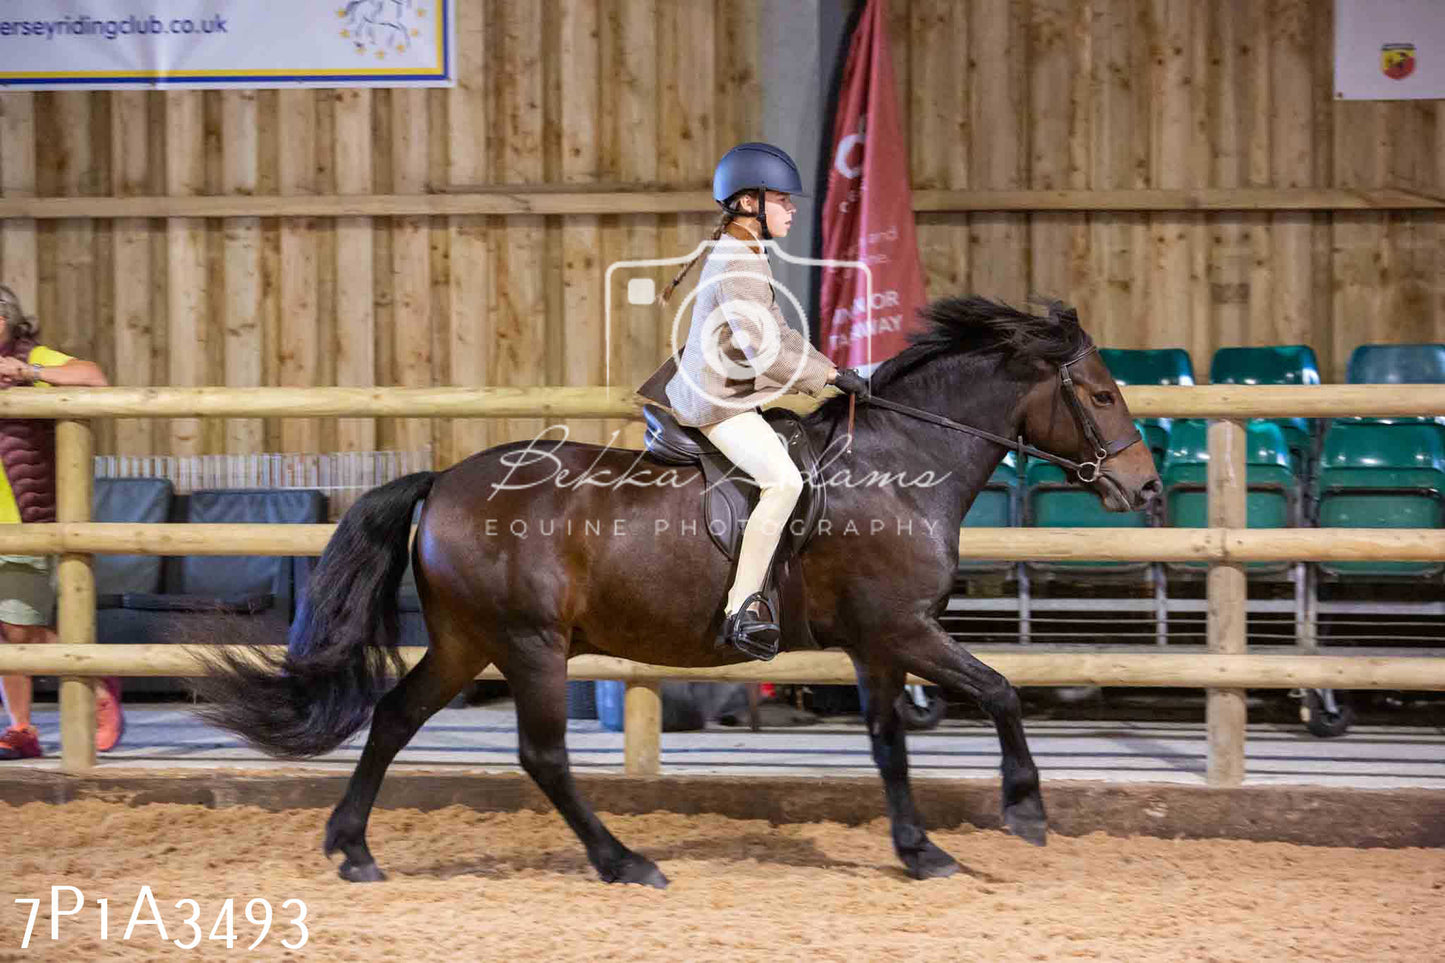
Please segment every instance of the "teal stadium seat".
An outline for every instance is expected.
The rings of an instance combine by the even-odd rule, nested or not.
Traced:
[[[1320,468],[1317,477],[1318,522],[1320,528],[1354,528],[1433,529],[1445,526],[1445,441],[1437,425],[1425,422],[1383,424],[1369,421],[1342,420],[1332,423],[1324,439]],[[1428,578],[1438,575],[1445,567],[1435,562],[1368,561],[1319,563],[1319,570],[1329,577],[1377,579]]]
[[[1301,524],[1301,487],[1282,428],[1272,420],[1253,420],[1247,426],[1246,484],[1247,526],[1251,528],[1289,528]],[[1166,525],[1177,528],[1208,527],[1207,477],[1209,460],[1208,421],[1193,419],[1175,421],[1161,477],[1164,491]],[[1288,572],[1290,563],[1256,562],[1245,566],[1252,576],[1271,576]],[[1207,563],[1170,563],[1170,570],[1188,574],[1202,574],[1208,570]]]
[[[1210,381],[1215,384],[1265,385],[1317,385],[1321,384],[1317,359],[1311,347],[1303,345],[1283,346],[1228,347],[1217,349],[1211,362]],[[1281,428],[1288,448],[1296,477],[1301,481],[1309,477],[1312,468],[1316,429],[1314,422],[1306,418],[1270,419]]]
[[[1347,368],[1348,383],[1391,384],[1408,384],[1445,383],[1445,344],[1426,343],[1422,344],[1366,344],[1358,346],[1352,353]]]
[[[1316,485],[1319,527],[1436,528],[1442,526],[1442,499],[1445,489],[1445,417],[1362,417],[1334,419],[1326,433]],[[1361,344],[1351,354],[1347,367],[1347,382],[1357,384],[1414,384],[1445,383],[1445,343]],[[1327,577],[1371,580],[1436,577],[1445,567],[1438,563],[1374,561],[1321,563],[1316,568]]]
[[[1347,381],[1352,384],[1445,384],[1445,344],[1433,343],[1415,344],[1367,344],[1358,346],[1352,353],[1347,368]],[[1381,417],[1346,419],[1351,422],[1383,424],[1412,424],[1431,423],[1445,426],[1445,417]]]
[[[993,472],[985,486],[978,494],[963,520],[963,527],[1013,527],[1018,525],[1018,476],[1014,452],[1009,452]],[[1004,572],[1013,568],[1014,562],[970,559],[961,557],[957,569],[958,575],[965,576]]]
[[[1117,383],[1121,385],[1191,385],[1195,383],[1191,359],[1187,351],[1179,348],[1164,349],[1100,349],[1099,354]],[[1162,466],[1172,422],[1166,418],[1151,418],[1138,421],[1141,433],[1154,456],[1156,469]]]
[[[1107,511],[1092,490],[1070,483],[1068,475],[1061,468],[1040,460],[1030,460],[1025,473],[1024,524],[1033,527],[1138,529],[1151,526],[1148,512],[1115,513]],[[1032,562],[1027,564],[1032,571],[1083,576],[1125,575],[1145,571],[1152,563],[1086,560],[1082,561]]]

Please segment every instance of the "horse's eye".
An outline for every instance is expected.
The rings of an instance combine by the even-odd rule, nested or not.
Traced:
[[[1107,407],[1112,405],[1114,401],[1114,397],[1112,393],[1107,391],[1100,391],[1094,393],[1092,397],[1095,403],[1102,407]]]

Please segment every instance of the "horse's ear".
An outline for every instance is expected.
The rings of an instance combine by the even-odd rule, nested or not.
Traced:
[[[1066,304],[1062,300],[1042,297],[1038,297],[1034,299],[1047,307],[1048,317],[1056,323],[1068,323],[1079,324],[1079,319],[1075,308]]]

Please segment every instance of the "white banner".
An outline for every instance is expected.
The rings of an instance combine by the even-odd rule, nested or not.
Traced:
[[[1445,0],[1335,0],[1335,98],[1349,100],[1445,99]]]
[[[0,0],[0,87],[28,89],[124,89],[138,87],[257,87],[454,86],[454,4],[458,0]]]

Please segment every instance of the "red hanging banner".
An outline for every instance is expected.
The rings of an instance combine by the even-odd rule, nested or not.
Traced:
[[[869,371],[907,346],[907,335],[920,325],[915,314],[927,302],[916,240],[906,148],[897,113],[897,96],[886,27],[886,0],[869,0],[852,38],[840,89],[831,145],[826,145],[832,159],[823,200],[821,253],[827,259],[864,262],[871,272],[871,298],[868,289],[868,273],[852,268],[822,268],[819,304],[820,350],[838,365]]]

